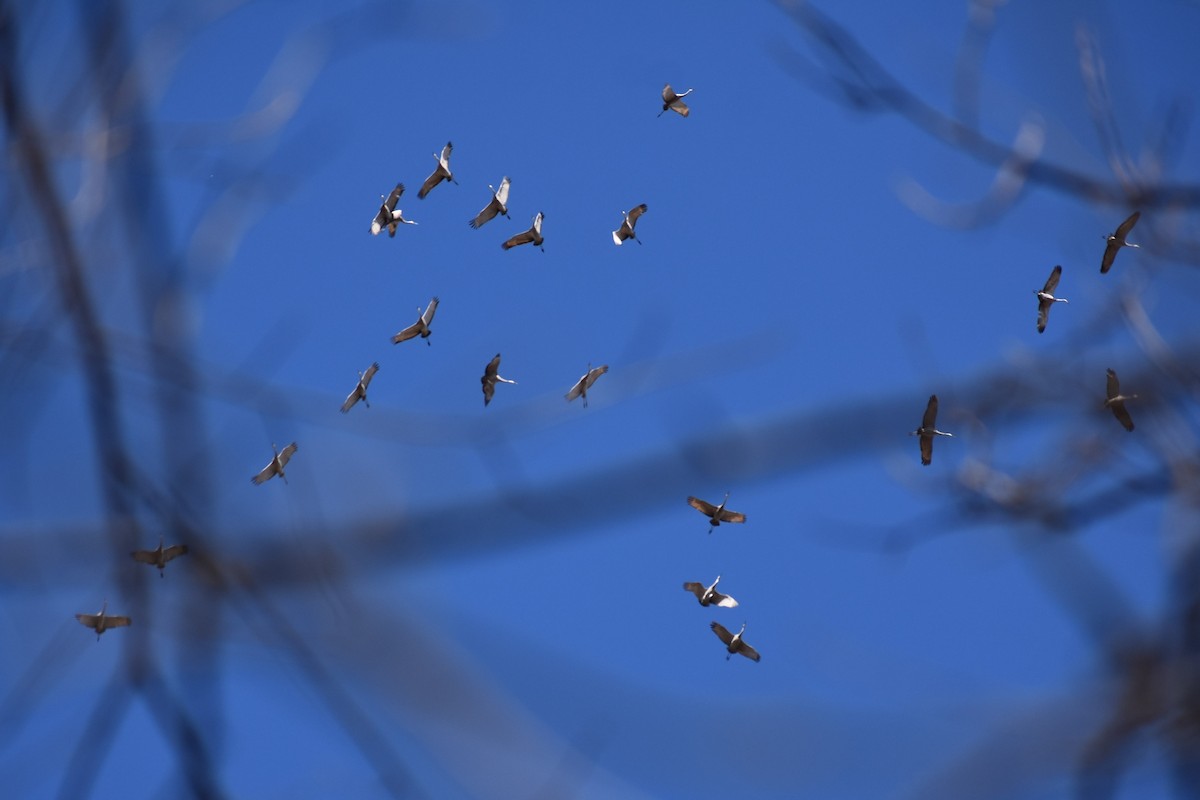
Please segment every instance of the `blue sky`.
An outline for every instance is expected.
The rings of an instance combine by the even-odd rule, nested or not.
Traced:
[[[205,746],[208,787],[228,797],[683,797],[962,797],[1070,797],[1081,750],[1103,725],[1120,689],[1103,647],[1125,635],[1167,630],[1175,574],[1196,530],[1185,487],[1054,527],[1020,515],[1027,508],[1087,510],[1087,497],[1125,496],[1121,483],[1193,456],[1196,408],[1138,316],[1185,359],[1198,287],[1187,251],[1194,215],[1148,208],[1110,275],[1098,274],[1103,240],[1132,209],[1029,183],[985,225],[941,224],[985,195],[997,171],[894,115],[850,110],[813,82],[827,60],[786,9],[773,4],[455,3],[356,4],[332,15],[321,3],[182,4],[158,17],[130,8],[125,21],[148,138],[103,116],[78,8],[19,4],[18,65],[110,349],[122,446],[136,465],[131,517],[116,519],[106,498],[81,344],[60,309],[55,251],[19,160],[6,164],[0,199],[14,223],[0,237],[7,454],[0,461],[0,585],[6,586],[0,664],[0,767],[20,796],[173,797],[196,793],[173,719],[188,718]],[[1121,145],[1143,182],[1156,180],[1149,153],[1173,107],[1195,107],[1197,3],[1002,4],[981,66],[979,131],[1007,147],[1023,125],[1041,139],[1040,159],[1116,186],[1080,75],[1080,42],[1092,42],[1103,64]],[[969,7],[960,1],[892,8],[855,1],[821,7],[900,83],[947,115]],[[1148,736],[1110,796],[1169,795],[1169,772]],[[1006,507],[963,488],[983,465],[1041,495]],[[367,232],[380,196],[401,180],[406,219],[394,240]],[[158,577],[126,556],[162,535],[193,549]],[[1139,429],[1128,435],[1102,407],[1105,368],[1121,373]],[[1186,125],[1159,169],[1164,184],[1188,184],[1200,170]],[[933,466],[922,468],[912,431],[931,393],[942,399]],[[123,141],[149,156],[140,217],[121,204],[120,175],[134,162]],[[71,619],[105,600],[135,624],[96,639]],[[684,500],[725,495],[749,520],[714,530]],[[700,608],[680,584],[720,576],[737,609]],[[763,661],[727,660],[710,621],[745,630]],[[1058,263],[1065,269],[1047,332],[1037,334],[1035,290]],[[441,298],[430,341],[389,342],[434,295]],[[510,216],[468,228],[502,176],[511,176]],[[358,372],[376,360],[370,407],[337,413]],[[284,482],[247,480],[289,441],[300,444]],[[544,211],[545,251],[498,246]],[[123,693],[140,658],[156,665],[167,691]],[[478,379],[496,351],[509,379],[485,410]],[[447,140],[456,181],[415,196]],[[562,396],[590,365],[609,364],[585,407]],[[659,115],[662,84],[691,88],[691,116]],[[638,244],[612,245],[622,212],[642,202]],[[179,701],[180,718],[154,705],[167,695]]]

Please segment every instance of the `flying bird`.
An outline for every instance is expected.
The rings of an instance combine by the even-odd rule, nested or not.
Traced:
[[[725,508],[729,495],[728,491],[720,505],[716,506],[691,495],[687,499],[688,504],[710,518],[710,526],[709,533],[722,522],[731,523],[743,523],[747,520],[745,514],[728,510]]]
[[[733,608],[739,604],[732,597],[717,592],[716,587],[720,580],[720,575],[708,588],[698,582],[687,582],[683,583],[683,589],[693,593],[701,606],[706,607],[710,605],[716,605],[720,607]]]
[[[711,629],[725,644],[728,652],[727,660],[736,652],[756,662],[760,661],[760,654],[741,638],[746,627],[745,622],[737,634],[731,634],[725,627],[714,621],[710,625]]]
[[[434,171],[426,180],[418,192],[418,198],[423,199],[436,186],[443,180],[449,180],[457,185],[449,166],[449,160],[453,147],[452,142],[448,141],[442,150],[440,155],[436,153],[432,154],[439,163]]]
[[[165,548],[162,538],[160,536],[160,544],[155,550],[136,550],[131,552],[131,556],[135,561],[146,564],[156,566],[160,572],[160,577],[163,577],[163,571],[167,562],[177,557],[188,553],[188,545],[180,544]]]
[[[681,94],[676,94],[669,83],[666,83],[662,91],[663,105],[662,110],[658,116],[662,116],[668,109],[672,110],[684,117],[688,116],[690,112],[689,107],[681,100],[695,90],[690,88]]]
[[[1111,268],[1117,253],[1123,247],[1140,247],[1140,245],[1127,242],[1126,237],[1140,218],[1140,211],[1135,211],[1119,225],[1115,232],[1104,237],[1107,243],[1100,270],[1102,274],[1107,273]]]
[[[533,223],[529,229],[521,233],[515,235],[502,243],[502,249],[507,250],[517,246],[531,242],[540,248],[544,252],[543,242],[544,240],[541,233],[541,228],[544,217],[543,213],[539,211],[533,219]]]
[[[361,399],[366,407],[369,408],[369,404],[367,396],[367,389],[373,377],[379,369],[379,364],[374,361],[365,372],[359,372],[359,380],[355,388],[348,396],[341,407],[341,412],[346,413]]]
[[[275,454],[271,462],[250,480],[256,485],[261,485],[276,475],[282,478],[287,484],[284,468],[290,459],[298,449],[296,443],[292,442],[281,451],[277,450],[273,442],[272,447]]]
[[[80,623],[96,632],[98,641],[102,633],[112,628],[129,626],[132,619],[128,616],[106,614],[107,602],[105,598],[101,611],[96,614],[76,614],[75,617]]]
[[[385,226],[388,230],[390,237],[394,237],[399,224],[418,224],[414,221],[403,219],[401,210],[396,209],[398,200],[405,190],[404,183],[398,183],[391,193],[385,198],[381,195],[382,202],[380,208],[371,224],[370,231],[372,235],[377,235]]]
[[[498,352],[485,368],[485,372],[481,379],[485,407],[490,403],[494,395],[496,383],[499,382],[516,385],[516,381],[507,379],[499,376],[498,370],[501,359],[501,355]]]
[[[643,203],[626,212],[623,212],[623,221],[618,230],[612,232],[612,236],[614,243],[619,246],[627,239],[633,238],[641,245],[641,240],[637,238],[634,228],[637,220],[647,209],[647,204]]]
[[[953,434],[937,430],[935,426],[938,407],[938,399],[936,395],[931,395],[927,404],[920,427],[916,430],[909,433],[920,437],[919,441],[921,453],[921,463],[927,466],[931,464],[932,456],[933,437],[936,435],[952,437]]]
[[[510,187],[510,180],[506,175],[502,180],[498,189],[489,184],[488,188],[494,193],[489,202],[469,223],[470,227],[478,229],[499,214],[509,218],[507,205]]]
[[[1044,332],[1048,319],[1048,315],[1055,302],[1070,302],[1066,299],[1053,296],[1060,279],[1063,268],[1059,265],[1055,265],[1042,290],[1033,290],[1038,298],[1038,310],[1037,329],[1039,333]]]
[[[419,335],[427,341],[427,345],[431,345],[429,338],[431,334],[430,327],[440,300],[435,295],[422,313],[418,306],[419,317],[415,323],[400,331],[392,337],[393,345],[411,339]]]
[[[606,373],[609,369],[608,365],[604,365],[594,368],[589,364],[589,369],[566,394],[565,398],[568,402],[572,401],[578,397],[582,396],[585,409],[588,405],[587,396],[587,392],[600,376]]]
[[[1110,408],[1117,419],[1127,431],[1133,432],[1135,425],[1125,406],[1125,400],[1136,399],[1139,395],[1122,395],[1120,392],[1118,376],[1113,369],[1107,369],[1106,396],[1104,406]]]

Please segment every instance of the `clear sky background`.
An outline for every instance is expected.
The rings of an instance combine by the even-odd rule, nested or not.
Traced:
[[[1196,556],[1197,150],[1195,142],[1200,4],[1186,1],[890,4],[417,2],[182,3],[155,10],[112,3],[13,3],[1,8],[6,96],[1,239],[0,770],[10,797],[498,798],[615,797],[1013,798],[1196,796],[1200,755],[1176,722],[1197,712],[1199,635],[1186,626]],[[402,180],[406,219],[394,239],[367,231],[381,195]],[[1127,434],[1102,406],[1105,368],[1119,372],[1138,430]],[[933,464],[922,468],[913,431],[931,393],[942,400]],[[160,577],[127,555],[162,538],[192,548]],[[1144,213],[1109,275],[1098,273],[1106,235],[1135,208]],[[72,619],[104,602],[134,623],[97,639]],[[510,218],[467,227],[503,176],[511,177]],[[685,498],[720,499],[749,519],[713,531]],[[738,608],[701,608],[680,584],[717,577]],[[1064,271],[1046,333],[1037,334],[1035,296],[1055,263]],[[441,299],[430,340],[390,344],[434,295]],[[744,633],[763,660],[727,659],[710,621]],[[369,407],[337,413],[359,372],[377,360]],[[300,445],[283,481],[248,481],[289,441]],[[456,181],[415,197],[448,139]],[[693,89],[690,117],[659,113],[663,83]],[[545,250],[499,247],[543,211]],[[484,409],[478,378],[497,351],[507,384]],[[584,406],[562,397],[590,365],[609,364]],[[611,243],[624,211],[642,202],[637,242]],[[812,35],[828,23],[846,39]]]

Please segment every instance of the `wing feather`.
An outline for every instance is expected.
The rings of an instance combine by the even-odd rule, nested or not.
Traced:
[[[1101,272],[1103,274],[1107,273],[1110,269],[1121,246],[1117,242],[1110,240],[1107,245],[1102,259]]]
[[[82,624],[88,628],[95,629],[98,623],[99,615],[85,614],[75,614],[75,618]]]
[[[502,180],[499,187],[496,192],[495,196],[499,204],[503,209],[507,207],[510,188],[510,180],[506,175]]]
[[[131,625],[131,617],[122,615],[114,616],[107,616],[106,614],[105,621],[106,628],[124,627]]]
[[[429,177],[425,181],[418,192],[418,199],[424,199],[430,191],[440,183],[446,176],[439,165]]]
[[[744,523],[746,520],[746,514],[739,512],[735,512],[727,510],[723,510],[719,519],[723,522],[736,523]]]
[[[731,597],[714,591],[712,598],[712,602],[716,604],[717,606],[727,608],[733,608],[738,606],[737,601]]]
[[[1110,368],[1106,370],[1106,395],[1108,399],[1112,399],[1120,394],[1119,381],[1118,377],[1114,370]]]
[[[138,550],[131,552],[131,555],[134,560],[140,563],[149,564],[155,564],[157,560],[157,551],[151,550]]]
[[[687,499],[688,504],[707,516],[711,517],[716,511],[717,507],[703,500],[693,496],[689,496]]]
[[[189,550],[188,546],[184,544],[178,544],[164,549],[163,554],[164,561],[169,561],[177,557],[187,554]]]
[[[923,415],[922,426],[924,428],[933,429],[936,425],[936,418],[938,410],[938,399],[936,395],[931,395]]]
[[[683,589],[692,593],[696,596],[697,600],[701,600],[707,588],[703,584],[696,582],[685,582],[683,585]]]
[[[1118,401],[1109,405],[1114,415],[1126,430],[1132,432],[1135,427],[1134,423],[1123,401]]]
[[[1059,283],[1062,271],[1061,265],[1056,265],[1053,269],[1044,286],[1043,292],[1049,294],[1053,294]]]
[[[422,323],[419,319],[417,322],[400,331],[392,337],[393,344],[396,344],[413,338],[419,335],[422,329]]]
[[[502,249],[507,250],[520,245],[534,241],[535,237],[535,232],[531,229],[515,235],[502,243]]]
[[[724,626],[717,622],[715,621],[710,623],[710,627],[717,636],[728,646],[733,641],[733,636]]]
[[[919,440],[921,455],[921,461],[923,465],[927,466],[931,464],[932,457],[933,435],[920,435]]]
[[[439,303],[439,298],[435,296],[431,300],[427,306],[421,317],[422,323],[427,327],[431,325]]]
[[[298,449],[298,446],[296,442],[292,442],[279,452],[278,459],[280,466],[285,466]]]
[[[251,480],[256,485],[261,485],[271,478],[276,474],[276,468],[274,460],[273,460],[256,475]]]
[[[753,661],[758,662],[761,660],[761,656],[756,649],[742,641],[738,649],[739,653]]]
[[[628,217],[628,221],[631,227],[635,225],[637,220],[642,214],[646,212],[648,208],[647,204],[643,203],[629,210],[627,217]]]
[[[1132,229],[1140,218],[1140,211],[1135,211],[1119,225],[1114,234],[1120,240],[1124,241],[1126,236]]]

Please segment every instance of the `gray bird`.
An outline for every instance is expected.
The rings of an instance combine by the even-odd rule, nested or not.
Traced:
[[[1107,273],[1110,269],[1119,250],[1123,247],[1133,247],[1137,249],[1140,245],[1127,242],[1126,237],[1140,218],[1140,211],[1135,211],[1119,225],[1115,232],[1104,237],[1107,243],[1100,270],[1102,274]]]
[[[659,117],[669,109],[685,117],[689,116],[690,111],[689,107],[681,100],[695,90],[690,88],[681,94],[676,94],[669,83],[665,84],[662,92],[663,106],[660,112]]]
[[[543,244],[544,240],[541,231],[542,223],[545,215],[541,212],[538,212],[533,219],[531,227],[527,230],[521,233],[515,235],[502,243],[502,249],[507,250],[523,244],[532,243],[544,252]]]
[[[369,408],[369,404],[367,396],[367,389],[373,377],[379,369],[379,364],[374,361],[365,372],[359,372],[359,380],[355,388],[348,396],[341,407],[341,412],[346,413],[361,399],[366,407]]]
[[[594,368],[589,364],[589,369],[564,396],[569,403],[578,397],[583,397],[583,404],[586,409],[588,404],[587,397],[587,392],[600,376],[606,373],[609,369],[608,365],[604,365]]]
[[[371,224],[370,231],[372,235],[377,235],[385,226],[388,230],[390,237],[394,237],[399,224],[418,224],[413,221],[404,219],[401,210],[396,209],[398,200],[405,190],[404,183],[398,183],[391,193],[385,198],[381,195],[382,204]]]
[[[250,480],[256,485],[261,485],[276,475],[280,477],[287,483],[284,468],[292,456],[298,449],[296,442],[292,442],[280,452],[272,442],[272,448],[275,453],[272,461]]]
[[[720,580],[720,575],[710,586],[706,587],[700,582],[686,582],[682,585],[684,590],[692,592],[696,597],[700,605],[704,607],[711,605],[728,608],[736,607],[739,603],[731,597],[716,591],[716,587]]]
[[[423,199],[436,186],[443,180],[448,180],[458,185],[449,167],[449,160],[453,147],[452,142],[448,141],[442,150],[440,156],[436,153],[433,154],[438,164],[434,171],[426,180],[418,192],[418,198]]]
[[[516,381],[507,379],[499,376],[498,370],[501,359],[501,355],[498,352],[485,368],[485,372],[481,379],[482,389],[484,396],[485,407],[490,403],[494,395],[496,382],[499,382],[516,385]]]
[[[755,649],[742,640],[742,636],[746,627],[744,622],[737,634],[732,634],[723,626],[714,621],[709,625],[714,632],[725,644],[728,652],[727,661],[733,653],[738,653],[758,663],[761,657]]]
[[[1070,302],[1066,299],[1053,296],[1060,279],[1063,268],[1059,265],[1055,265],[1042,290],[1033,290],[1038,298],[1038,310],[1037,329],[1039,333],[1044,332],[1048,319],[1048,315],[1055,302]]]
[[[1106,385],[1106,398],[1103,405],[1111,409],[1114,415],[1126,430],[1132,432],[1135,427],[1134,423],[1125,406],[1125,400],[1136,399],[1139,395],[1121,395],[1120,390],[1118,376],[1111,368],[1106,371],[1107,378]]]
[[[427,345],[432,345],[428,338],[432,335],[430,327],[439,303],[439,299],[435,295],[422,313],[418,306],[419,317],[415,323],[400,331],[392,337],[393,345],[419,336],[426,339]]]
[[[476,230],[499,214],[511,219],[508,214],[507,203],[510,190],[510,180],[506,175],[502,180],[498,189],[488,185],[493,194],[488,204],[468,224]]]
[[[909,433],[920,437],[919,441],[921,454],[921,463],[927,466],[931,464],[932,456],[933,439],[934,435],[953,437],[953,434],[936,430],[936,419],[938,407],[938,399],[936,395],[931,395],[924,413],[921,425],[918,429]]]
[[[612,232],[612,237],[615,244],[619,246],[627,239],[634,238],[640,245],[642,241],[636,237],[635,230],[636,220],[648,209],[647,204],[643,203],[626,212],[623,212],[623,221],[621,225],[617,230]]]
[[[160,577],[163,577],[163,571],[167,562],[175,558],[189,553],[187,545],[180,544],[165,548],[163,540],[160,536],[160,544],[155,550],[136,550],[131,552],[132,559],[140,563],[156,566],[160,572]]]
[[[107,602],[105,598],[101,611],[96,614],[76,614],[75,618],[83,625],[94,630],[97,635],[97,642],[104,632],[112,628],[122,627],[131,625],[131,618],[127,616],[106,614]]]
[[[687,503],[702,513],[710,519],[710,526],[709,533],[723,522],[730,523],[745,523],[746,519],[745,514],[728,510],[725,507],[729,497],[728,491],[723,501],[717,507],[694,496],[688,496]]]

